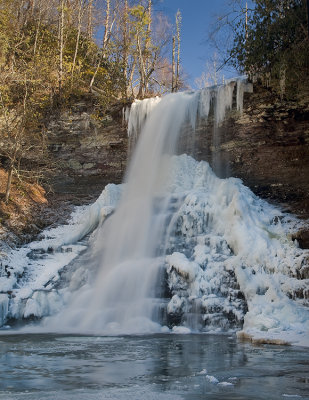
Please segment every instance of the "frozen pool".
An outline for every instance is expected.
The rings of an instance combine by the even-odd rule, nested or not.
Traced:
[[[237,341],[235,337],[219,335],[164,335],[109,337],[54,335],[6,335],[0,336],[0,399],[53,399],[57,400],[106,399],[158,399],[163,400],[172,399],[245,399],[309,399],[309,352],[308,348],[266,345],[257,346]]]

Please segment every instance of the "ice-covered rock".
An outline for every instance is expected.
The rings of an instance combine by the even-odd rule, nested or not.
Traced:
[[[289,233],[290,227],[281,211],[255,196],[238,178],[220,179],[215,176],[206,162],[198,162],[185,155],[170,158],[171,175],[167,185],[174,195],[184,199],[173,216],[168,228],[169,238],[166,248],[171,254],[166,257],[168,282],[172,297],[167,307],[168,313],[181,324],[190,325],[189,314],[199,314],[200,318],[194,320],[195,328],[209,330],[243,326],[246,331],[270,332],[277,331],[304,334],[308,329],[309,311],[301,299],[293,302],[291,294],[297,288],[302,288],[305,298],[307,282],[297,280],[297,272],[300,266],[306,259],[308,252],[298,248],[297,243],[293,242]]]
[[[99,198],[92,205],[85,207],[77,207],[67,224],[43,231],[40,240],[31,243],[23,247],[8,252],[3,258],[0,269],[0,326],[5,324],[8,319],[16,319],[39,318],[54,314],[62,308],[68,294],[65,290],[59,290],[54,287],[59,286],[60,272],[86,249],[85,243],[78,242],[89,234],[113,212],[120,198],[123,186],[111,184],[106,186]],[[85,272],[79,269],[70,275],[70,280],[65,285],[69,288],[68,291],[75,290],[80,287]]]

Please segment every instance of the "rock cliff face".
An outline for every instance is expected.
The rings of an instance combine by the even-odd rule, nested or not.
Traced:
[[[282,101],[269,91],[257,86],[252,93],[245,94],[243,115],[232,111],[222,125],[214,130],[210,122],[208,126],[200,122],[195,134],[195,142],[193,146],[191,133],[184,137],[184,142],[196,159],[208,160],[220,177],[231,176],[238,177],[258,195],[284,207],[285,210],[304,218],[309,218],[309,98],[302,102]],[[50,149],[57,164],[61,166],[63,172],[53,180],[54,190],[58,193],[90,194],[97,195],[108,182],[118,183],[122,180],[127,160],[128,141],[125,127],[122,123],[121,105],[115,107],[105,115],[101,115],[96,107],[86,102],[80,102],[67,111],[52,119],[49,125]],[[308,235],[302,232],[297,239],[309,248]]]
[[[244,110],[242,116],[232,111],[223,125],[213,130],[213,127],[201,124],[197,129],[195,150],[196,158],[208,160],[220,176],[232,176],[241,178],[255,193],[276,203],[283,205],[286,210],[305,218],[309,218],[309,101],[301,103],[282,101],[266,90],[256,87],[253,93],[245,93]]]
[[[194,144],[192,138],[192,132],[185,136],[183,142],[187,151],[199,160],[204,159],[210,163],[220,177],[233,176],[238,177],[258,195],[284,207],[284,209],[304,218],[309,218],[309,94],[306,101],[300,102],[282,101],[265,89],[255,86],[252,94],[245,93],[244,110],[242,115],[233,111],[221,126],[214,130],[211,124],[200,123],[196,130]],[[107,183],[118,183],[122,181],[127,161],[128,142],[126,128],[122,122],[122,105],[118,104],[103,115],[91,97],[73,105],[70,109],[50,117],[48,128],[49,150],[55,165],[59,167],[51,182],[53,194],[47,192],[47,203],[31,205],[31,218],[38,227],[56,223],[63,223],[72,208],[72,204],[84,204],[95,199],[101,192]],[[19,224],[17,230],[14,218],[7,219],[4,205],[0,210],[0,230],[6,226],[15,234],[22,235],[18,242],[28,240],[28,222],[16,214]],[[309,231],[308,226],[295,236],[302,247],[309,248]],[[1,177],[4,192],[5,179]],[[26,214],[24,206],[22,216]]]
[[[112,109],[108,113],[101,115],[99,109],[90,102],[85,101],[76,104],[69,110],[52,117],[48,126],[49,147],[56,165],[60,167],[61,173],[56,174],[52,181],[53,188],[56,193],[83,194],[91,194],[95,195],[101,192],[105,185],[110,182],[119,183],[122,179],[126,164],[127,154],[127,135],[121,119],[121,105]]]

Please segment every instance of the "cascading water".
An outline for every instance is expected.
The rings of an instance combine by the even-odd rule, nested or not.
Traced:
[[[151,298],[158,272],[164,261],[160,258],[155,257],[164,224],[162,220],[168,211],[168,200],[162,199],[162,190],[169,172],[166,165],[168,156],[174,153],[179,133],[183,123],[189,120],[193,130],[199,103],[199,92],[194,93],[181,93],[164,97],[161,101],[156,101],[156,104],[145,123],[126,177],[126,182],[120,202],[115,213],[102,226],[97,232],[93,245],[96,260],[100,263],[100,269],[93,292],[90,297],[85,317],[81,318],[80,311],[83,306],[79,300],[73,304],[68,312],[71,316],[78,315],[78,329],[110,332],[138,332],[153,329],[155,324],[151,321],[153,309]],[[69,318],[71,327],[77,322]],[[83,299],[82,304],[87,300]]]
[[[130,135],[135,143],[139,129],[140,135],[123,185],[108,185],[98,200],[88,209],[83,221],[61,241],[49,241],[46,245],[55,249],[78,240],[98,225],[90,239],[91,247],[70,275],[68,289],[58,284],[59,277],[53,275],[39,292],[32,283],[32,290],[24,297],[15,293],[10,304],[6,296],[2,303],[8,316],[15,318],[53,314],[60,309],[59,299],[67,305],[57,314],[47,318],[41,324],[45,330],[108,334],[155,332],[172,328],[176,333],[192,330],[212,331],[244,328],[247,333],[265,332],[275,337],[285,332],[288,340],[297,331],[301,344],[308,328],[308,311],[305,307],[306,281],[296,279],[308,254],[296,246],[287,236],[289,224],[285,224],[286,217],[279,211],[257,197],[236,178],[218,179],[207,162],[198,162],[186,155],[175,156],[184,126],[193,132],[198,119],[214,118],[214,125],[219,126],[236,99],[236,109],[242,111],[243,92],[248,89],[247,83],[241,79],[219,87],[208,88],[201,91],[170,94],[160,99],[148,99],[134,103],[130,111],[125,112]],[[297,292],[302,292],[304,299],[296,302],[290,299]],[[57,298],[57,308],[49,304]]]
[[[166,183],[170,174],[170,157],[175,153],[181,129],[185,123],[189,123],[191,131],[194,131],[197,117],[208,117],[211,105],[215,102],[215,120],[218,125],[224,118],[225,113],[232,105],[234,81],[222,87],[208,89],[201,92],[186,92],[168,95],[161,99],[150,99],[135,102],[129,115],[126,111],[129,135],[136,139],[139,129],[141,134],[126,176],[124,190],[116,211],[98,230],[92,246],[94,257],[101,266],[93,289],[88,292],[89,299],[80,296],[69,308],[68,315],[64,318],[72,329],[75,324],[77,329],[104,332],[139,332],[154,328],[159,321],[153,321],[156,303],[154,299],[155,285],[158,280],[158,275],[164,268],[164,253],[159,251],[163,244],[163,236],[166,232],[167,223],[170,217],[172,197],[166,189]],[[87,311],[82,311],[84,303],[87,303]],[[238,85],[243,83],[239,80]]]

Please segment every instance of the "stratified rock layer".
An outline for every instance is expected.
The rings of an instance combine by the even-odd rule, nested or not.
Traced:
[[[120,183],[126,166],[127,154],[127,139],[126,128],[122,125],[121,116],[122,107],[120,104],[106,113],[101,113],[100,108],[89,101],[82,101],[77,103],[70,109],[52,117],[48,125],[49,149],[61,171],[52,180],[53,189],[58,193],[71,193],[80,194],[84,193],[99,194],[107,183],[111,182]]]
[[[255,87],[252,94],[245,94],[244,109],[242,116],[234,112],[213,134],[213,128],[202,124],[198,128],[196,136],[195,158],[208,160],[219,176],[232,176],[241,178],[256,194],[273,202],[283,205],[286,210],[305,218],[309,217],[309,100],[301,102],[282,101],[265,89]],[[207,127],[208,134],[204,135]]]
[[[283,101],[266,89],[255,85],[253,93],[245,93],[244,110],[242,115],[235,111],[231,112],[224,123],[214,129],[209,118],[207,125],[203,122],[198,124],[194,139],[192,139],[192,132],[188,132],[184,141],[186,152],[192,155],[198,160],[207,160],[220,177],[231,176],[238,177],[258,195],[282,206],[286,210],[306,219],[309,215],[309,98],[303,101]],[[49,127],[50,149],[62,171],[53,181],[54,191],[61,193],[89,193],[98,194],[108,182],[118,183],[122,180],[127,161],[127,153],[128,141],[125,127],[122,122],[121,105],[116,106],[109,112],[101,115],[99,109],[90,102],[85,101],[77,104],[68,111],[52,118]]]

